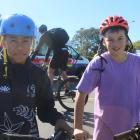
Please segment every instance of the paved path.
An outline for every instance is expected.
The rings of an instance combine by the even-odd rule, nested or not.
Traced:
[[[90,132],[91,135],[93,131],[93,105],[94,99],[93,95],[90,95],[89,100],[85,107],[84,120],[84,129]],[[38,120],[40,135],[42,137],[46,138],[50,136],[52,135],[50,134],[53,134],[54,127],[49,124],[45,123],[43,123]],[[65,108],[64,110],[56,100],[56,108],[65,115],[66,119],[66,121],[70,124],[68,125],[73,126],[73,113],[65,111]]]

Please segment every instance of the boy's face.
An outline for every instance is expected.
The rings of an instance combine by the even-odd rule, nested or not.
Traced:
[[[107,50],[109,51],[112,56],[119,56],[124,54],[124,51],[127,44],[128,40],[127,38],[124,30],[112,31],[109,30],[105,33],[103,41],[103,45],[106,46]]]
[[[30,37],[22,37],[10,35],[6,35],[4,38],[3,42],[3,46],[7,49],[7,53],[9,58],[12,63],[23,64],[24,64],[26,60],[30,53],[31,48],[33,41],[34,40]]]

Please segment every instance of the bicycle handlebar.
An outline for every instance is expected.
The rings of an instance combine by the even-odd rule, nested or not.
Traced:
[[[131,130],[118,134],[116,134],[113,138],[113,140],[127,140],[131,138],[133,138],[133,137],[135,134],[136,133],[131,131],[133,130]]]
[[[135,128],[132,128],[132,129],[118,134],[114,135],[113,140],[140,140],[140,128],[139,124],[135,124],[137,125],[133,127]]]
[[[37,137],[30,135],[14,134],[4,133],[5,134],[0,134],[0,140],[48,140],[46,139]]]
[[[6,133],[0,134],[0,140],[71,140],[72,138],[68,133],[68,132],[63,130],[59,130],[55,132],[54,135],[49,138],[45,139],[47,138],[34,137],[36,136],[28,135],[18,134],[14,134]]]

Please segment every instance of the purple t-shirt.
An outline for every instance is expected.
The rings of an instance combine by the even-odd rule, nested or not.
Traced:
[[[125,61],[120,63],[115,61],[110,57],[109,53],[105,53],[102,55],[107,61],[107,63],[104,62],[103,65],[104,71],[100,73],[99,71],[93,69],[100,69],[101,67],[101,61],[100,57],[96,57],[90,62],[85,71],[77,87],[78,90],[84,93],[88,94],[92,92],[93,94],[93,90],[96,89],[94,92],[95,93],[94,116],[94,125],[95,123],[94,130],[93,139],[96,140],[112,140],[114,134],[119,133],[123,131],[125,131],[129,129],[137,123],[135,122],[140,122],[139,120],[139,116],[140,104],[139,105],[140,99],[140,57],[130,53],[128,53],[128,57]]]

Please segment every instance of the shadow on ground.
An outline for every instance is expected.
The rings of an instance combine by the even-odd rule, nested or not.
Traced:
[[[89,112],[84,112],[83,121],[84,119],[83,124],[89,127],[92,127],[93,129],[93,124],[94,124],[93,120],[94,114]],[[74,115],[73,112],[66,111],[64,112],[63,113],[65,117],[65,120],[70,123],[73,123],[74,119],[73,120]]]

